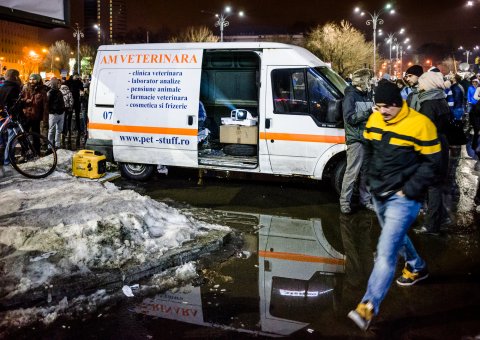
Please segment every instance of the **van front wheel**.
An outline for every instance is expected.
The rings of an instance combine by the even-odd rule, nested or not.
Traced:
[[[343,158],[337,162],[332,170],[331,177],[330,175],[331,183],[336,192],[340,195],[341,192],[343,179],[346,168],[346,158]]]
[[[145,181],[149,179],[152,175],[155,169],[154,165],[147,164],[125,163],[119,163],[120,170],[123,176],[129,179],[141,181]]]

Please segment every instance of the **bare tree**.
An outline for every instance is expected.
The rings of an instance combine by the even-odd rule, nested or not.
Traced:
[[[52,71],[59,70],[57,71],[65,70],[69,71],[69,60],[71,57],[72,50],[70,46],[63,40],[57,41],[49,47],[44,63],[44,67]]]
[[[94,63],[97,51],[93,46],[89,45],[81,45],[80,47],[81,63],[81,73],[84,75],[91,74],[93,69],[93,63]],[[75,68],[76,70],[76,65]]]
[[[176,36],[170,38],[168,42],[216,42],[220,39],[213,34],[213,33],[208,27],[204,26],[198,27],[188,27],[183,31]]]
[[[330,22],[322,26],[318,26],[309,33],[306,40],[306,47],[321,59],[326,62],[330,62],[333,68],[341,75],[345,77],[357,69],[363,68],[371,66],[373,59],[373,45],[365,40],[365,36],[359,31],[352,26],[349,22],[342,20],[340,24]]]
[[[450,73],[457,73],[458,69],[459,61],[451,57],[447,57],[449,58],[444,59],[439,66],[440,70],[445,74]]]

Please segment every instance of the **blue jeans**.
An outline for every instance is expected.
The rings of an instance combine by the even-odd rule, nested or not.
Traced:
[[[373,201],[375,208],[382,230],[377,246],[377,255],[373,269],[368,282],[367,291],[361,301],[370,301],[374,307],[374,313],[378,314],[380,304],[383,300],[392,282],[395,273],[398,255],[402,256],[413,272],[420,271],[426,267],[425,261],[419,256],[407,234],[408,230],[415,220],[422,204],[397,193],[384,200],[379,200],[374,197]]]
[[[3,164],[5,165],[9,165],[10,164],[9,155],[9,150],[8,145],[15,135],[13,129],[9,128],[7,129],[8,133],[8,137],[7,141],[5,145],[4,156]]]

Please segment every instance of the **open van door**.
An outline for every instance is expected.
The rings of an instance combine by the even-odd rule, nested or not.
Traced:
[[[192,167],[198,166],[197,145],[199,98],[200,81],[202,60],[202,49],[180,50],[144,50],[126,49],[119,51],[106,51],[100,55],[102,67],[108,66],[112,68],[116,76],[114,109],[111,117],[106,117],[111,120],[113,143],[113,154],[115,161],[123,163],[170,165]]]

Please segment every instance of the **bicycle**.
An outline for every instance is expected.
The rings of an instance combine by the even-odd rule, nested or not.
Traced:
[[[9,138],[6,148],[8,151],[8,158],[13,168],[22,175],[28,178],[38,179],[47,177],[55,170],[57,163],[57,156],[56,151],[53,145],[46,137],[34,132],[26,132],[21,123],[20,115],[15,113],[13,109],[9,112],[5,106],[2,111],[0,107],[0,137],[8,131],[13,132],[13,138]],[[42,153],[37,146],[47,146],[47,151]],[[18,104],[18,100],[13,106],[15,108]]]

